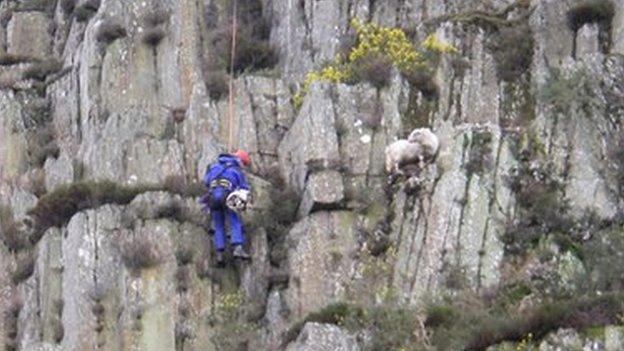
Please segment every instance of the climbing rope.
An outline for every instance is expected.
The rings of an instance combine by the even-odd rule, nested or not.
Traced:
[[[231,55],[230,66],[229,89],[229,100],[228,139],[228,143],[227,147],[229,152],[233,152],[234,142],[234,117],[234,96],[233,87],[234,67],[234,63],[236,48],[237,17],[237,6],[238,0],[234,0],[233,6],[232,21],[232,36]]]

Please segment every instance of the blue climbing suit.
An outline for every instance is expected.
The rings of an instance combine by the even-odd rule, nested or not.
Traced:
[[[239,189],[244,189],[249,190],[249,186],[243,172],[240,167],[239,160],[237,157],[227,154],[220,154],[217,162],[207,169],[204,179],[205,186],[209,188],[209,198],[207,204],[211,211],[212,223],[215,231],[214,236],[214,243],[217,251],[224,251],[226,247],[225,224],[225,218],[227,215],[232,236],[231,243],[233,246],[245,244],[245,239],[244,232],[241,220],[238,214],[225,205],[225,200],[232,191]]]

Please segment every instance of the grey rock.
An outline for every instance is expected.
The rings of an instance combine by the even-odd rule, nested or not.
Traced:
[[[622,327],[618,326],[606,326],[605,329],[605,351],[613,351],[620,350],[624,348],[624,331]]]
[[[599,29],[597,24],[587,24],[580,28],[576,35],[576,55],[578,58],[582,58],[587,55],[597,55],[600,51],[599,42]]]
[[[295,320],[304,316],[308,313],[319,309],[333,302],[338,302],[345,298],[347,288],[352,281],[356,263],[354,256],[358,248],[356,226],[357,216],[349,211],[321,212],[314,213],[298,222],[290,231],[287,238],[288,249],[288,264],[290,276],[290,284],[284,295],[287,304]]]
[[[99,300],[104,300],[114,295],[118,288],[119,278],[122,271],[122,264],[116,248],[117,237],[113,234],[118,230],[122,211],[119,207],[111,206],[106,206],[96,210],[91,210],[79,213],[73,217],[67,227],[63,232],[62,251],[63,274],[62,279],[62,299],[64,303],[62,318],[65,334],[61,345],[66,349],[88,349],[95,348],[98,342],[98,338],[95,328],[97,323],[96,317],[92,311],[94,305]],[[116,307],[114,303],[109,304],[105,302],[109,314],[114,311]]]
[[[74,181],[74,167],[71,158],[66,154],[62,154],[58,159],[50,158],[47,159],[44,166],[45,174],[45,186],[48,191],[51,191],[59,185],[68,184]]]
[[[286,350],[289,351],[328,351],[332,350],[349,351],[361,350],[354,336],[349,334],[337,326],[330,324],[310,323],[306,323],[295,342],[290,344]]]
[[[18,55],[28,56],[38,59],[48,59],[52,48],[52,39],[51,35],[52,23],[48,17],[43,12],[14,12],[8,25],[7,34],[8,53]]]
[[[619,2],[614,3],[616,9],[614,18],[612,23],[613,33],[613,52],[622,54],[624,51],[624,5]]]
[[[321,171],[323,172],[313,173],[308,179],[299,210],[299,216],[303,217],[315,210],[339,206],[344,197],[344,188],[342,175],[337,171]]]
[[[301,193],[305,187],[305,182],[309,169],[309,164],[313,162],[328,168],[340,162],[338,143],[335,127],[336,120],[331,97],[331,87],[325,84],[313,84],[308,94],[297,118],[279,146],[278,152],[282,174],[287,177],[287,182]]]
[[[557,332],[549,335],[539,344],[539,351],[552,351],[575,350],[583,350],[583,343],[580,337],[577,332],[573,329],[559,329]]]
[[[265,336],[264,334],[265,344],[268,349],[278,349],[282,343],[282,332],[288,329],[288,318],[289,312],[284,300],[282,291],[275,289],[270,292],[267,299],[265,319],[269,327],[265,329]]]

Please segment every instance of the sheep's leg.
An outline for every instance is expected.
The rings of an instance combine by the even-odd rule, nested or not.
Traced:
[[[425,167],[424,156],[420,155],[418,157],[418,161],[419,171],[422,171],[424,168]]]

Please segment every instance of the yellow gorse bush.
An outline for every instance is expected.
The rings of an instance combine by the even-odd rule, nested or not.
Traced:
[[[353,68],[362,60],[373,55],[378,55],[382,57],[402,72],[418,69],[424,69],[431,65],[431,56],[424,53],[443,54],[453,54],[459,51],[452,45],[441,41],[433,34],[429,35],[421,44],[422,52],[416,49],[402,29],[398,28],[385,27],[374,23],[362,23],[356,19],[352,19],[350,25],[355,29],[357,36],[357,45],[344,57],[337,57],[334,62],[317,71],[312,71],[308,73],[299,91],[293,98],[293,103],[297,109],[302,105],[304,96],[308,93],[311,84],[318,81],[334,83],[344,82],[351,77]]]
[[[391,63],[401,70],[425,63],[423,57],[414,47],[403,30],[399,28],[384,27],[373,23],[362,24],[358,19],[352,19],[350,24],[355,29],[358,36],[358,45],[352,49],[348,56],[348,62],[352,63],[372,54],[380,54],[388,58]]]
[[[427,50],[438,53],[443,54],[455,54],[459,52],[457,48],[450,44],[441,41],[433,34],[431,34],[423,41],[422,46]]]

